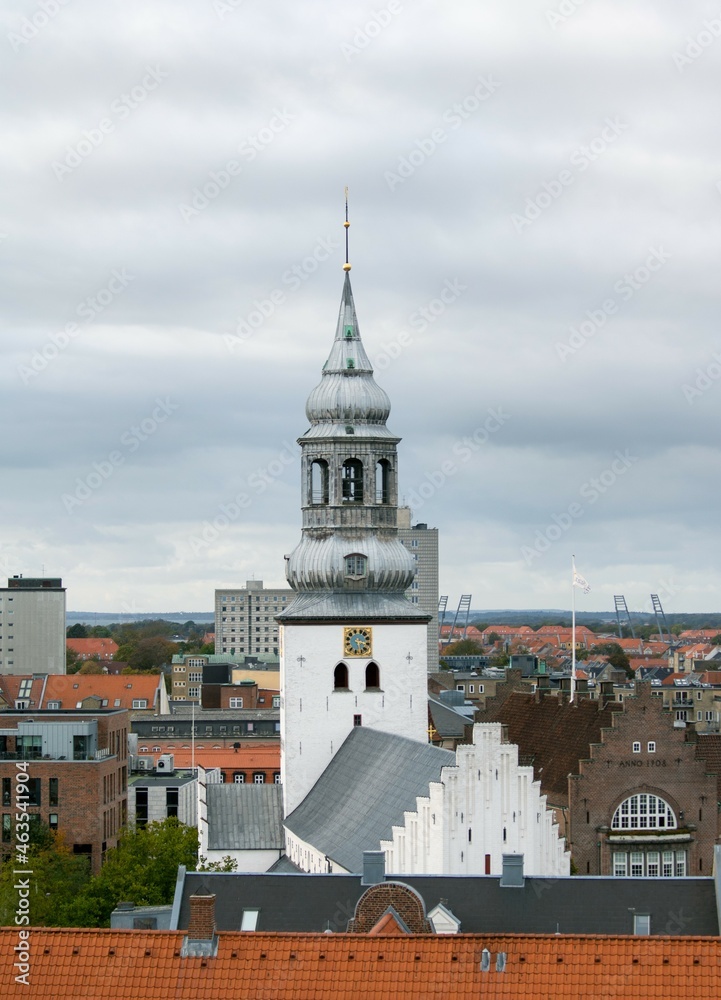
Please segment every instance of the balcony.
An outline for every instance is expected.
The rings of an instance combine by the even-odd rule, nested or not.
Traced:
[[[72,762],[81,761],[98,761],[118,756],[112,753],[107,747],[94,752],[82,753],[69,757],[64,755],[50,754],[44,754],[35,752],[27,753],[22,753],[6,751],[0,752],[0,761],[68,761]]]

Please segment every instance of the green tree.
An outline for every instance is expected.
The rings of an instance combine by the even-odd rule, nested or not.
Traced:
[[[34,823],[31,835],[31,845],[28,857],[28,868],[33,872],[30,888],[31,892],[29,917],[33,926],[94,926],[98,920],[96,908],[85,899],[84,894],[91,880],[88,856],[74,855],[67,846],[61,834],[53,834],[45,824]],[[0,869],[0,923],[8,925],[13,923],[17,902],[16,877],[13,872],[15,865],[6,862]]]
[[[485,638],[486,643],[490,645],[498,642],[501,640],[501,636],[496,632],[492,630]]]
[[[618,643],[612,642],[597,644],[593,647],[592,652],[599,653],[607,656],[609,663],[616,668],[624,670],[629,677],[633,677],[634,673],[630,665],[629,658],[623,649]]]
[[[98,675],[104,673],[103,668],[98,658],[92,657],[85,661],[79,669],[78,673],[84,675]]]
[[[483,653],[483,647],[476,641],[472,639],[463,639],[450,644],[443,649],[443,656],[456,655],[471,655]]]
[[[206,654],[213,655],[215,652],[215,645],[214,641],[205,644],[200,647],[200,654]]]
[[[66,647],[66,674],[73,674],[78,672],[82,664],[79,654],[69,647]]]
[[[88,632],[86,626],[80,623],[77,623],[67,628],[66,633],[66,638],[88,638]]]
[[[711,643],[713,645],[721,645],[721,633],[712,638]]]
[[[162,822],[152,823],[140,828],[127,830],[122,833],[117,848],[110,850],[101,871],[88,885],[86,895],[98,912],[100,924],[107,925],[112,911],[121,900],[133,901],[137,905],[160,905],[172,902],[177,876],[178,865],[182,864],[192,871],[197,865],[198,845],[197,829],[180,824],[176,818],[169,818]]]

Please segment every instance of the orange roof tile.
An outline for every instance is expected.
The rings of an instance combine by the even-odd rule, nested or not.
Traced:
[[[110,638],[71,638],[66,640],[66,646],[82,656],[89,657],[97,654],[101,659],[106,658],[112,658],[119,648],[116,642]]]
[[[194,763],[206,769],[218,767],[224,770],[236,769],[241,770],[255,769],[262,770],[278,770],[280,766],[280,743],[248,747],[246,743],[238,752],[232,749],[212,749],[207,740],[203,740],[195,749]],[[164,751],[173,754],[175,767],[181,769],[190,767],[193,759],[192,749],[180,749]],[[140,748],[158,745],[152,738],[139,741],[139,756],[156,758],[161,754],[143,750]]]
[[[132,709],[133,700],[146,700],[149,708],[153,707],[159,687],[164,681],[162,675],[157,674],[137,675],[74,674],[70,675],[48,675],[42,702],[37,708],[47,709],[49,702],[60,702],[61,709],[75,709],[78,702],[93,696],[108,701],[106,708],[115,708]]]
[[[184,935],[178,932],[61,929],[29,929],[29,986],[16,982],[18,929],[0,930],[0,990],[6,999],[51,997],[55,1000],[236,1000],[241,996],[264,1000],[397,1000],[429,1000],[433,998],[511,1000],[529,998],[575,1000],[612,996],[616,1000],[677,1000],[681,991],[697,1000],[717,1000],[721,970],[721,940],[717,937],[623,937],[560,935],[402,935],[219,933],[217,955],[206,958],[185,958],[181,953]],[[490,953],[487,971],[481,968],[483,951]],[[498,954],[505,956],[505,966],[499,967]]]

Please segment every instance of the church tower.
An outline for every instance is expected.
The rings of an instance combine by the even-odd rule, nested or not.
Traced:
[[[298,441],[301,448],[302,538],[286,562],[286,577],[296,596],[277,619],[280,625],[281,671],[281,776],[286,817],[304,799],[355,725],[365,726],[426,743],[427,739],[427,624],[430,617],[403,596],[415,576],[414,559],[398,538],[398,492],[397,439],[385,424],[391,408],[387,394],[377,385],[361,337],[351,288],[347,252],[348,221],[346,208],[346,260],[340,311],[334,340],[320,380],[307,399],[306,412],[310,427]]]

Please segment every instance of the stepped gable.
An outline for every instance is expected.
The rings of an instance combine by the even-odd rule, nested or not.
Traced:
[[[508,740],[519,746],[519,764],[533,764],[535,778],[541,782],[542,791],[549,796],[549,804],[565,803],[568,799],[568,774],[579,774],[579,761],[590,757],[590,746],[601,742],[601,730],[612,726],[612,713],[624,710],[620,703],[610,702],[601,707],[598,701],[586,698],[572,703],[561,697],[512,691],[500,706],[494,706],[490,711],[491,717],[482,720],[501,722],[506,728]]]

